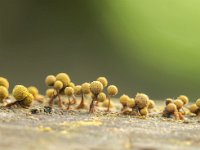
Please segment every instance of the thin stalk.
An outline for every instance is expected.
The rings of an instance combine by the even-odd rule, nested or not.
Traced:
[[[79,105],[78,104],[77,109],[83,109],[85,106],[84,100],[84,96],[85,95],[81,94],[81,101]]]
[[[58,89],[57,91],[58,95],[57,93],[58,99],[58,105],[61,109],[62,107],[62,102]]]
[[[71,103],[70,98],[69,96],[68,98],[68,105],[67,110],[71,109],[70,108]]]
[[[94,113],[95,112],[95,108],[94,103],[96,101],[97,97],[97,95],[95,95],[92,100],[91,105],[90,103],[89,113]]]
[[[110,110],[110,96],[108,96],[108,99],[109,103],[108,101],[107,112],[111,111]]]
[[[59,95],[54,95],[54,96],[50,98],[49,102],[49,106],[52,107],[53,105],[54,99]]]
[[[73,94],[72,97],[73,100],[72,104],[76,104],[77,103],[76,98]]]

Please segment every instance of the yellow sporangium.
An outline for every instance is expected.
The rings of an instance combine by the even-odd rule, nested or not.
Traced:
[[[53,96],[57,95],[57,93],[55,89],[47,89],[46,91],[46,95],[48,98],[52,98]]]
[[[198,99],[196,100],[196,104],[200,109],[200,99]]]
[[[64,73],[60,73],[56,75],[56,80],[58,80],[62,82],[64,87],[68,86],[70,84],[71,80],[68,74]]]
[[[171,103],[166,106],[166,110],[170,113],[174,113],[174,112],[178,111],[177,108],[177,106],[173,103]]]
[[[110,106],[111,96],[114,96],[118,94],[118,89],[115,85],[112,85],[108,86],[107,90],[109,103],[107,108],[107,112],[111,111],[110,110]]]
[[[53,86],[56,80],[56,77],[53,75],[48,75],[45,80],[46,85],[49,86]]]
[[[137,93],[135,99],[136,106],[140,109],[147,107],[148,105],[149,98],[146,94],[142,93]]]
[[[9,87],[9,83],[7,79],[3,77],[0,77],[0,86],[3,86],[8,89]]]
[[[94,102],[98,100],[97,99],[98,94],[102,92],[103,90],[103,86],[101,82],[97,81],[93,81],[90,85],[90,90],[92,93],[92,100],[90,104],[89,114],[90,113],[94,113],[95,110],[94,106]]]
[[[120,98],[120,102],[123,106],[127,106],[127,103],[130,99],[131,98],[127,95],[123,94]]]
[[[177,98],[174,102],[174,103],[177,107],[178,111],[183,107],[183,103],[182,100],[178,99]]]
[[[76,85],[74,88],[74,94],[78,96],[80,96],[82,93],[82,87],[80,85]]]
[[[98,94],[97,99],[98,102],[104,102],[105,99],[106,101],[106,94],[102,92]]]
[[[129,100],[130,102],[130,97],[127,95],[123,94],[119,99],[121,104],[122,104],[123,107],[122,107],[121,111],[123,111],[127,108],[128,104]]]
[[[147,107],[143,107],[145,108],[140,109],[140,114],[143,116],[147,116],[148,115],[148,111]]]
[[[32,103],[33,99],[34,101],[34,97],[30,92],[28,95],[24,100],[20,101],[19,100],[19,104],[23,107],[30,107]]]
[[[98,95],[101,91],[102,93],[103,87],[103,86],[101,82],[97,81],[93,81],[90,85],[90,89],[93,94],[96,95]]]
[[[153,109],[155,106],[155,102],[154,101],[149,99],[148,104],[148,109]]]
[[[4,99],[6,99],[9,95],[8,89],[6,87],[2,86],[0,86],[0,103],[2,103]]]
[[[165,100],[165,104],[168,105],[169,103],[173,103],[174,100],[170,98],[168,98]]]
[[[90,83],[85,82],[85,84],[84,82],[81,86],[81,89],[83,94],[89,94],[91,92],[90,89]]]
[[[60,81],[56,81],[54,84],[54,88],[58,91],[62,89],[63,87],[63,83]]]
[[[127,102],[127,105],[128,107],[133,109],[136,105],[135,100],[134,98],[130,98]]]
[[[184,105],[188,104],[189,100],[189,98],[188,97],[184,95],[180,95],[177,99],[180,99],[183,103]]]
[[[70,108],[70,104],[71,105],[70,99],[74,94],[74,89],[71,87],[66,87],[64,91],[65,95],[69,96],[68,97],[68,105],[67,110],[71,109]]]
[[[33,96],[35,100],[37,98],[39,94],[39,90],[34,86],[29,86],[31,87],[28,87],[29,94],[30,92]]]
[[[27,88],[25,86],[21,85],[16,85],[13,90],[12,93],[12,94],[17,101],[20,101],[24,99],[28,96],[29,93]]]
[[[109,96],[113,96],[117,95],[118,92],[118,88],[114,85],[110,85],[109,87],[108,85],[107,91]]]
[[[108,82],[106,78],[104,77],[100,77],[96,79],[98,80],[97,81],[101,82],[104,88],[105,87],[108,85]]]
[[[108,99],[107,99],[103,101],[105,102],[102,103],[102,107],[104,107],[108,108],[109,105],[109,108],[113,108],[114,106],[113,102],[111,100],[110,103]]]
[[[190,112],[196,114],[197,114],[197,113],[200,109],[199,108],[196,104],[192,104],[189,108]]]

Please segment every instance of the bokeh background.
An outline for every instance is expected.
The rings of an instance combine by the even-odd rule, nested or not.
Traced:
[[[11,89],[15,84],[34,85],[38,87],[44,94],[46,87],[44,81],[46,75],[61,72],[67,72],[76,84],[80,84],[86,81],[93,81],[99,76],[106,76],[109,80],[111,84],[116,84],[119,88],[120,94],[126,93],[133,97],[137,92],[144,92],[154,99],[163,99],[169,97],[175,97],[181,94],[186,94],[193,100],[200,97],[200,71],[199,67],[200,61],[200,0],[169,0],[165,1],[155,0],[148,1],[142,0],[86,0],[88,1],[76,0],[71,1],[63,0],[56,1],[36,0],[2,0],[0,3],[0,75],[8,78],[11,84]]]

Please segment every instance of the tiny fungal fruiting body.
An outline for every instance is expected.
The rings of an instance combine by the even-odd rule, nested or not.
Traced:
[[[143,116],[147,116],[151,110],[155,107],[155,103],[154,101],[149,99],[149,98],[146,94],[142,93],[137,93],[135,97],[136,98],[131,98],[127,95],[122,95],[120,98],[120,103],[122,104],[122,108],[121,110],[122,114],[134,115],[136,116],[140,115]]]
[[[196,102],[189,107],[190,112],[194,114],[198,117],[199,121],[200,121],[200,99],[197,99]]]
[[[114,85],[110,85],[109,87],[108,85],[107,91],[108,95],[108,99],[109,103],[108,102],[107,112],[111,111],[110,110],[110,102],[111,104],[110,100],[111,102],[111,97],[117,95],[118,93],[118,88]]]
[[[30,94],[31,93],[33,96],[34,100],[39,102],[42,103],[43,102],[43,98],[44,98],[39,92],[38,88],[34,86],[30,86],[27,88]]]
[[[76,104],[77,102],[75,95],[73,93],[72,98],[71,104]],[[70,82],[68,86],[69,87],[73,88],[74,90],[75,84],[72,82]]]
[[[104,102],[106,99],[106,94],[102,92],[98,94],[97,99],[98,102]]]
[[[180,96],[176,99],[174,100],[170,98],[166,99],[166,103],[165,101],[166,106],[163,112],[163,116],[166,117],[171,117],[172,114],[174,116],[176,120],[183,120],[184,118],[184,116],[185,112],[183,107],[189,102],[189,100],[186,96],[182,95]]]
[[[6,87],[2,86],[0,86],[0,103],[3,103],[3,100],[7,98],[8,98],[9,94],[8,89]]]
[[[189,100],[187,96],[183,95],[181,95],[176,99],[180,99],[183,103],[184,105],[188,104]]]
[[[96,100],[97,102],[97,98],[99,94],[103,91],[103,86],[101,82],[99,81],[93,81],[90,85],[90,90],[92,94],[92,100],[90,104],[89,113],[94,113],[95,111],[95,105],[94,104]]]
[[[149,112],[153,109],[155,108],[155,102],[153,100],[149,99],[148,103],[148,107],[146,108],[148,108],[148,112]]]
[[[61,95],[65,94],[64,93],[65,88],[71,86],[69,85],[73,85],[69,83],[71,83],[71,80],[68,74],[64,73],[58,73],[56,76],[52,75],[48,75],[45,80],[46,85],[52,87],[53,87],[54,91],[57,91],[53,93],[56,94],[52,96],[49,101],[49,104],[52,108],[54,100],[54,99],[58,97],[58,105],[61,109],[63,107],[63,103],[61,99]]]
[[[26,108],[30,107],[34,99],[34,96],[28,91],[27,87],[26,87],[22,85],[16,85],[13,90],[12,93],[12,94],[15,99],[15,101],[7,104],[6,107],[9,107],[16,104],[16,105],[20,105],[22,107]]]
[[[0,103],[4,103],[2,102],[9,97],[9,90],[8,92],[9,87],[9,83],[7,79],[3,77],[0,77]]]
[[[134,98],[130,98],[127,102],[127,107],[131,109],[131,114],[136,114],[137,116],[138,113],[136,107],[136,103]]]
[[[77,94],[78,95],[82,96],[81,97],[81,101],[79,105],[78,104],[77,109],[87,109],[87,105],[85,104],[84,97],[85,95],[89,95],[91,93],[90,88],[90,83],[84,82],[86,83],[84,83],[80,86],[79,86]]]
[[[74,89],[71,87],[66,87],[64,91],[68,98],[68,105],[67,110],[71,109],[70,108],[71,103],[70,98],[73,97],[74,93]]]
[[[149,112],[145,110],[147,110],[149,98],[146,94],[142,93],[137,93],[135,97],[135,106],[136,112],[137,112],[141,115],[142,115],[146,116],[148,113]]]
[[[0,77],[0,86],[2,86],[6,88],[7,89],[9,89],[9,83],[7,79],[3,77]]]
[[[101,82],[104,88],[107,87],[108,83],[107,79],[104,77],[100,77],[96,79],[98,80],[97,81]]]
[[[120,97],[120,102],[122,105],[122,109],[121,110],[122,112],[125,111],[128,105],[128,102],[131,106],[131,101],[129,96],[124,94]]]
[[[79,109],[83,109],[85,106],[84,100],[84,96],[82,92],[82,88],[81,85],[76,85],[74,88],[74,92],[75,96],[81,96],[81,101],[78,107],[76,108]]]

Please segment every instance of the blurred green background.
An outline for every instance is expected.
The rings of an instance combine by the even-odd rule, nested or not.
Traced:
[[[79,0],[68,1],[22,0],[2,0],[0,4],[0,75],[8,78],[11,84],[11,88],[16,84],[35,85],[44,93],[46,87],[44,83],[45,76],[49,74],[55,74],[59,72],[67,72],[76,84],[80,84],[86,81],[93,81],[99,76],[106,76],[109,80],[111,84],[116,84],[119,88],[120,94],[126,93],[133,97],[137,92],[144,92],[154,99],[163,99],[169,97],[175,97],[181,94],[187,94],[192,100],[200,97],[199,88],[200,90],[200,72],[199,68],[200,60],[200,17],[199,0],[169,0],[165,1],[155,0],[148,1],[148,0],[90,0],[85,1]]]

